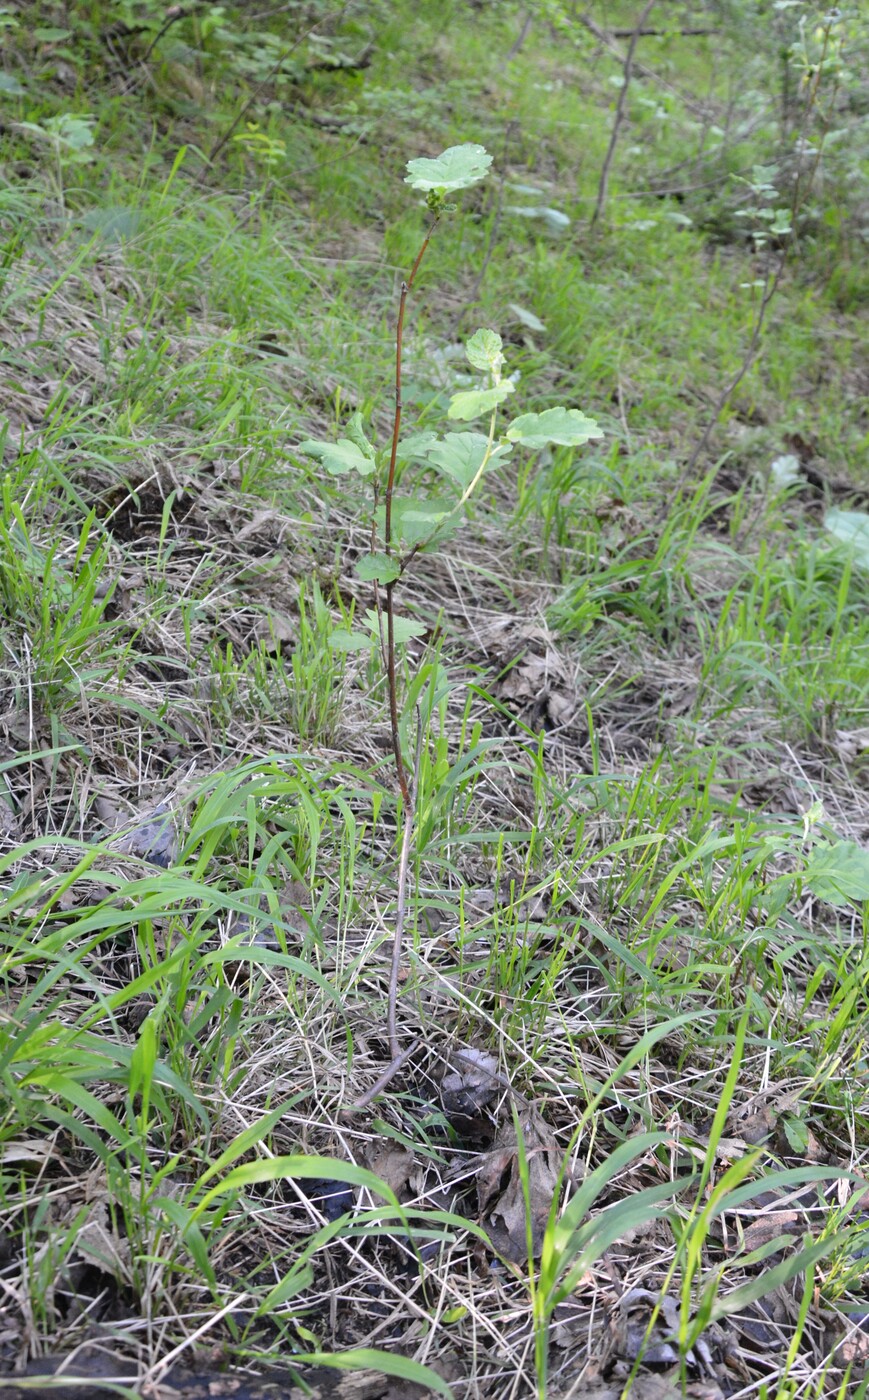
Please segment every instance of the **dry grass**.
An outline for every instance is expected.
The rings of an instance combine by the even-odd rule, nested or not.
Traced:
[[[376,657],[331,649],[330,633],[372,602],[354,569],[371,538],[366,495],[317,478],[293,448],[305,435],[329,436],[357,404],[385,437],[393,274],[370,227],[347,229],[347,188],[329,226],[313,184],[299,209],[210,194],[190,180],[188,204],[144,195],[133,235],[82,246],[76,190],[42,203],[39,228],[6,277],[0,659],[0,1373],[18,1378],[60,1356],[95,1381],[153,1395],[242,1392],[268,1366],[366,1347],[428,1367],[461,1400],[859,1396],[864,1392],[867,904],[854,895],[836,901],[813,865],[822,840],[867,844],[867,579],[825,546],[817,499],[775,500],[755,470],[763,445],[675,494],[676,468],[710,398],[699,321],[731,351],[735,320],[723,302],[752,269],[745,253],[660,342],[660,291],[630,250],[632,291],[615,303],[618,264],[598,245],[580,279],[567,256],[507,227],[480,290],[472,260],[486,248],[477,208],[430,274],[452,274],[408,350],[412,404],[432,420],[452,382],[431,347],[463,333],[472,296],[493,322],[513,298],[554,323],[549,341],[517,332],[515,349],[542,404],[568,389],[608,427],[602,449],[496,477],[450,545],[417,559],[400,604],[428,630],[401,658],[404,690],[424,672],[418,806],[398,1031],[413,1053],[373,1103],[358,1107],[389,1061],[386,1013],[400,827],[383,678]],[[316,1393],[402,1398],[427,1391],[410,1376],[385,1379],[369,1361],[361,1376],[307,1370]],[[562,187],[564,122],[556,117],[533,165]],[[670,276],[689,285],[705,252],[670,246]],[[590,310],[581,366],[569,321],[586,285]],[[807,313],[797,285],[782,292],[780,333]],[[817,323],[833,347],[853,328],[816,306]],[[391,258],[415,233],[396,214],[388,229]],[[608,321],[627,327],[613,382]],[[775,413],[775,386],[760,379],[752,391]]]

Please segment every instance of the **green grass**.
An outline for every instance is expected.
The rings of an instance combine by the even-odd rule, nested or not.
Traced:
[[[508,62],[523,17],[510,7],[383,5],[342,19],[195,9],[156,39],[164,7],[139,6],[140,34],[114,29],[121,6],[10,11],[0,139],[0,300],[6,329],[0,384],[0,1264],[8,1372],[97,1336],[129,1390],[161,1380],[174,1362],[236,1366],[341,1361],[467,1396],[576,1396],[607,1341],[626,1395],[653,1346],[675,1367],[674,1395],[737,1349],[745,1387],[778,1400],[861,1393],[864,1362],[849,1351],[848,1318],[862,1309],[867,1148],[869,571],[823,528],[826,507],[866,508],[861,305],[860,94],[843,78],[834,112],[849,140],[833,140],[755,362],[730,400],[693,475],[684,466],[749,344],[769,253],[752,254],[732,173],[787,160],[780,133],[779,55],[765,16],[720,17],[720,37],[644,39],[615,162],[603,227],[588,231],[621,71],[619,58],[555,5]],[[428,634],[400,657],[403,740],[418,756],[418,797],[398,1031],[411,1059],[370,1105],[357,1106],[389,1060],[386,1014],[402,810],[391,765],[386,689],[378,657],[330,644],[373,603],[354,566],[369,547],[368,490],[320,474],[298,443],[336,434],[357,407],[381,444],[391,430],[394,311],[426,218],[401,178],[406,160],[468,139],[488,145],[497,171],[438,232],[408,306],[405,421],[438,426],[462,365],[447,352],[481,324],[499,329],[518,380],[515,411],[572,403],[599,420],[605,439],[532,459],[521,451],[485,484],[455,542],[414,562],[403,603]],[[457,1114],[440,1081],[467,1054],[488,1057],[474,1107]],[[768,479],[772,459],[796,450],[813,479],[781,492]],[[508,206],[547,204],[572,221],[560,236]],[[859,71],[867,36],[855,16],[845,38],[852,72]],[[630,26],[629,6],[594,7],[597,23]],[[734,1317],[775,1341],[752,1350]]]

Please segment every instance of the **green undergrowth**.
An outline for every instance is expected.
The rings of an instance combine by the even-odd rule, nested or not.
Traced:
[[[864,198],[865,124],[857,79],[839,79],[833,140],[751,363],[693,469],[689,458],[748,349],[775,246],[755,247],[734,176],[784,159],[777,63],[757,7],[700,7],[723,38],[650,37],[632,86],[603,221],[589,229],[623,63],[561,6],[547,4],[512,57],[525,14],[511,5],[351,6],[337,22],[315,4],[253,19],[240,6],[197,7],[162,32],[164,6],[7,6],[0,137],[0,309],[3,314],[0,533],[0,1313],[0,1372],[76,1348],[93,1325],[134,1389],[215,1347],[228,1364],[340,1356],[458,1396],[565,1395],[587,1376],[620,1291],[646,1290],[637,1346],[612,1362],[626,1395],[646,1349],[663,1346],[677,1395],[705,1374],[700,1343],[741,1360],[745,1385],[781,1398],[860,1394],[863,1360],[847,1320],[863,1310],[867,1115],[869,580],[865,551],[833,537],[829,510],[866,511]],[[412,1055],[389,1085],[359,1107],[390,1059],[385,1024],[402,805],[392,777],[386,687],[378,654],[342,652],[339,641],[373,602],[354,565],[370,548],[368,487],[328,475],[298,444],[340,436],[355,410],[382,444],[391,429],[395,306],[425,222],[400,179],[407,160],[467,140],[486,144],[496,172],[437,233],[409,302],[403,399],[406,429],[434,427],[463,381],[462,343],[477,325],[497,328],[517,377],[515,412],[576,403],[602,425],[603,440],[514,458],[483,484],[455,541],[413,560],[404,605],[425,635],[400,651],[401,733],[418,766],[416,832],[398,1027]],[[443,1086],[467,1051],[487,1057],[489,1098],[457,1113]],[[767,1350],[742,1346],[739,1318],[781,1330]],[[850,13],[843,21],[853,75],[866,35]],[[596,24],[630,27],[628,7],[594,6]],[[797,481],[772,468],[787,453],[799,459]]]

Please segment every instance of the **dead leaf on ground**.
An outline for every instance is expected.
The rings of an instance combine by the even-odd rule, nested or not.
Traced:
[[[285,614],[274,610],[270,610],[265,614],[259,617],[254,625],[254,635],[257,640],[263,643],[267,650],[271,651],[295,642],[297,635],[297,627],[291,618]]]
[[[51,1158],[57,1155],[51,1140],[29,1139],[16,1142],[10,1141],[0,1144],[0,1163],[6,1166],[16,1165],[20,1169],[26,1167],[43,1168]]]
[[[309,890],[298,880],[288,880],[282,889],[279,902],[281,920],[287,942],[293,942],[292,933],[297,935],[300,942],[310,932],[310,917],[311,902]],[[271,951],[281,951],[281,943],[278,932],[271,921],[258,922],[249,915],[232,911],[227,918],[225,936],[227,941],[242,935],[250,935],[244,939],[253,946],[265,948]],[[268,914],[268,900],[264,895],[259,902],[259,909],[263,914]]]
[[[103,1272],[111,1275],[127,1286],[132,1282],[131,1267],[131,1253],[129,1241],[120,1237],[113,1227],[108,1204],[110,1195],[104,1192],[90,1203],[88,1214],[77,1230],[75,1250],[78,1254],[95,1265]]]
[[[448,1119],[472,1119],[491,1106],[503,1091],[497,1059],[489,1053],[470,1047],[462,1047],[451,1054],[449,1066],[441,1082],[441,1095],[444,1112]]]
[[[740,1137],[749,1145],[757,1145],[767,1140],[776,1127],[777,1117],[773,1110],[768,1106],[763,1106],[757,1111],[749,1114],[734,1124]]]
[[[678,1373],[661,1375],[653,1374],[637,1374],[626,1393],[624,1380],[613,1383],[592,1383],[585,1385],[578,1391],[573,1387],[567,1392],[572,1400],[724,1400],[724,1394],[719,1386],[712,1380],[691,1382],[683,1388]],[[552,1400],[559,1400],[558,1394],[553,1394]]]
[[[781,1238],[782,1247],[791,1242],[792,1237],[788,1232],[792,1226],[797,1227],[801,1217],[799,1212],[790,1210],[774,1210],[765,1214],[747,1226],[744,1232],[742,1247],[746,1252],[750,1252],[777,1238]]]
[[[483,1155],[477,1177],[477,1194],[481,1216],[496,1250],[512,1262],[525,1263],[528,1257],[528,1222],[534,1256],[539,1253],[552,1204],[559,1187],[560,1154],[546,1124],[533,1109],[525,1109],[519,1118],[527,1167],[527,1198],[520,1171],[517,1134],[513,1122],[504,1125],[491,1152]]]
[[[860,756],[869,758],[869,727],[863,727],[851,731],[837,730],[835,736],[835,749],[841,760],[847,764],[851,764]]]
[[[415,1168],[414,1154],[408,1149],[395,1144],[372,1144],[366,1154],[366,1164],[371,1171],[390,1187],[394,1194],[400,1198]]]
[[[179,844],[174,815],[166,803],[161,802],[141,817],[118,836],[112,844],[120,852],[146,861],[166,870],[178,861]]]
[[[847,1332],[837,1343],[833,1352],[834,1364],[844,1367],[862,1365],[869,1361],[869,1314],[865,1313],[846,1318]]]
[[[4,796],[0,796],[0,838],[15,842],[21,840],[21,826],[11,804]]]
[[[263,526],[272,522],[281,522],[281,516],[274,508],[263,508],[254,511],[250,520],[235,533],[235,543],[240,543],[261,530]]]

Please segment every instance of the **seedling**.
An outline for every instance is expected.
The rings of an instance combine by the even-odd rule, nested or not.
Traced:
[[[330,643],[343,650],[378,649],[386,676],[394,766],[403,814],[388,1012],[389,1049],[396,1063],[403,1058],[396,1027],[396,1006],[416,801],[413,758],[404,749],[399,719],[397,648],[426,630],[418,621],[396,613],[396,590],[418,554],[438,549],[458,527],[468,504],[486,474],[502,466],[517,448],[538,451],[552,445],[573,448],[604,435],[596,422],[575,408],[557,407],[516,416],[498,433],[498,412],[516,389],[516,381],[507,375],[501,337],[494,329],[480,328],[466,342],[467,361],[481,376],[480,387],[453,394],[447,413],[448,421],[461,426],[483,420],[486,431],[462,427],[443,435],[427,430],[402,438],[402,357],[406,305],[431,239],[441,221],[456,210],[449,198],[486,178],[492,159],[481,145],[466,144],[449,148],[435,159],[421,158],[407,163],[406,183],[423,195],[430,219],[421,246],[400,292],[395,339],[395,401],[391,441],[382,449],[368,439],[360,412],[354,413],[338,442],[305,440],[298,450],[320,462],[334,476],[355,472],[373,482],[371,549],[356,565],[360,578],[373,583],[374,607],[367,612],[364,631],[336,630]],[[437,471],[452,498],[434,500],[422,494],[395,496],[399,463],[404,484],[406,469],[415,465]]]

